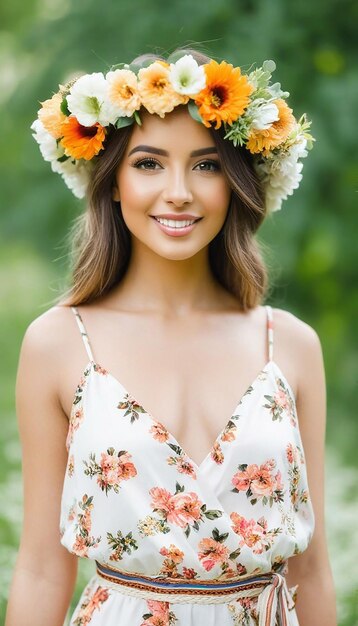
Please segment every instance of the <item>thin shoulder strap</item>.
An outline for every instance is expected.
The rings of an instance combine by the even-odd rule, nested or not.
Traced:
[[[71,306],[71,309],[75,316],[85,347],[87,353],[89,358],[93,363],[95,361],[94,360],[89,340],[88,335],[87,333],[80,314],[78,310],[75,306]]]
[[[272,308],[269,304],[264,307],[266,308],[267,320],[267,337],[268,351],[268,355],[269,361],[273,361],[273,352],[274,338],[274,334],[273,313]]]

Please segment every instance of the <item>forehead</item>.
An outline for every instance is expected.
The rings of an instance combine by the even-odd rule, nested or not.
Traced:
[[[146,111],[140,113],[142,123],[142,127],[135,123],[128,147],[128,151],[139,144],[155,146],[171,152],[178,150],[190,152],[198,148],[215,146],[215,143],[209,130],[201,123],[194,120],[190,115],[186,107],[178,107],[173,111],[166,114],[164,118],[160,118],[157,114],[151,114]]]

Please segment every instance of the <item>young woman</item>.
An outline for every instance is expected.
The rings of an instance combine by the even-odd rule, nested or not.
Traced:
[[[297,185],[310,136],[305,118],[295,119],[278,84],[271,85],[272,61],[246,75],[226,62],[218,63],[194,52],[181,50],[166,61],[146,56],[104,74],[86,75],[68,85],[43,104],[33,128],[43,154],[78,197],[88,197],[88,210],[75,222],[73,280],[66,297],[31,323],[25,334],[20,356],[16,394],[20,434],[23,450],[24,506],[23,531],[9,599],[6,626],[62,626],[75,586],[78,556],[94,560],[97,566],[71,618],[70,624],[95,626],[234,625],[335,626],[334,593],[324,532],[323,473],[325,417],[325,381],[320,341],[314,329],[290,313],[263,303],[267,293],[267,276],[255,235],[264,219]]]

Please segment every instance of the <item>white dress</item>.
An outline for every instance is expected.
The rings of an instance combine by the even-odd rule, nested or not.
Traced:
[[[70,621],[71,626],[171,626],[298,625],[294,604],[285,582],[283,566],[288,558],[305,550],[313,534],[314,517],[308,488],[304,454],[299,428],[294,395],[285,376],[273,359],[273,309],[266,305],[268,361],[245,392],[202,463],[197,465],[168,430],[142,407],[114,376],[94,360],[89,340],[78,309],[71,307],[77,321],[89,359],[77,387],[71,413],[67,441],[68,459],[62,493],[60,526],[61,542],[71,553],[97,561],[97,572],[87,584]],[[255,579],[262,582],[259,592],[245,589],[235,593],[230,591],[236,583],[251,582]]]

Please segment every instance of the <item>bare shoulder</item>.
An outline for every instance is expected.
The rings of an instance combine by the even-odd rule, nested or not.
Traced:
[[[299,404],[311,396],[318,393],[323,399],[325,392],[325,379],[324,364],[322,348],[320,337],[315,329],[307,323],[290,312],[279,308],[273,308],[273,315],[274,321],[275,351],[285,352],[287,358],[288,353],[294,363],[295,371],[297,393]]]
[[[30,322],[24,334],[21,346],[19,366],[19,370],[28,372],[33,369],[38,370],[48,383],[55,379],[58,373],[58,369],[61,365],[61,359],[63,358],[64,346],[69,344],[74,333],[73,322],[70,316],[69,307],[65,306],[53,306]]]
[[[306,322],[299,318],[291,312],[277,308],[273,308],[273,313],[275,334],[278,342],[281,337],[284,343],[288,342],[297,350],[297,354],[300,355],[309,356],[310,353],[314,353],[321,350],[321,343],[318,335],[315,329]]]

